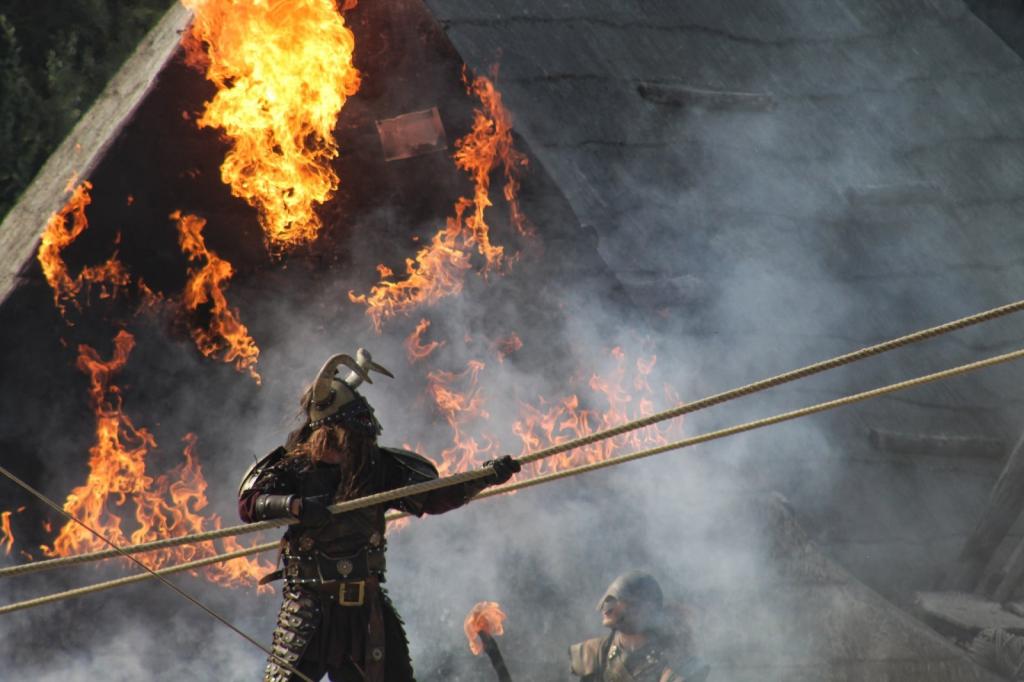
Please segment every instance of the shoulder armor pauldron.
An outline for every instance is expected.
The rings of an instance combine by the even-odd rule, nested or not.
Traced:
[[[239,496],[248,491],[252,488],[260,476],[267,470],[278,464],[285,457],[287,450],[283,447],[278,447],[261,459],[253,463],[247,470],[240,481],[238,493]]]
[[[385,456],[389,456],[400,468],[406,475],[408,485],[437,479],[439,475],[435,465],[431,461],[415,452],[396,448],[381,447],[380,450]]]

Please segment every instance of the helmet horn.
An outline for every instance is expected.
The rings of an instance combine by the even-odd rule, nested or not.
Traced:
[[[372,370],[394,379],[394,375],[387,369],[373,361],[370,353],[363,348],[358,348],[356,355],[356,367],[349,366],[353,371],[348,374],[344,381],[351,389],[357,388],[362,382],[373,383],[369,376],[369,372]]]
[[[344,365],[352,370],[349,376],[356,375],[368,380],[365,370],[350,356],[346,354],[337,354],[328,359],[318,374],[313,386],[311,394],[311,402],[317,404],[330,403],[332,390],[332,381],[339,365]]]

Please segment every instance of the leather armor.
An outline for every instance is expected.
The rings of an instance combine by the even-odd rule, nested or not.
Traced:
[[[586,682],[705,682],[711,668],[697,656],[678,656],[651,643],[629,653],[615,643],[615,636],[613,632],[606,637],[587,640],[570,647],[571,672]]]
[[[350,660],[361,668],[365,681],[412,680],[401,622],[380,585],[385,580],[386,564],[385,514],[388,506],[414,514],[439,513],[459,507],[488,484],[482,480],[335,515],[320,523],[300,522],[289,526],[282,540],[283,568],[265,577],[261,582],[285,578],[285,595],[273,639],[274,653],[293,665],[311,658],[333,666]],[[266,457],[248,472],[240,488],[239,510],[244,521],[252,521],[291,515],[287,507],[292,499],[320,500],[327,504],[338,496],[342,473],[338,465],[316,464],[304,456],[278,456]],[[376,447],[358,474],[358,496],[436,479],[438,472],[431,462],[412,452]],[[282,682],[291,678],[274,659],[268,660],[265,682]],[[324,623],[335,623],[321,633]]]

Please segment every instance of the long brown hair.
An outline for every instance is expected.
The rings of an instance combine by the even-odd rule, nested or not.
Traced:
[[[339,424],[330,424],[321,426],[310,432],[307,426],[292,435],[288,444],[288,456],[297,457],[307,457],[312,464],[322,462],[329,451],[338,455],[341,476],[335,495],[336,500],[349,499],[363,493],[371,478],[371,464],[376,446],[375,438],[366,436],[345,428]]]

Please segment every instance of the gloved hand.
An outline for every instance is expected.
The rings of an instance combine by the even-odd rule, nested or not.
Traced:
[[[327,524],[332,519],[332,515],[328,509],[331,500],[329,495],[302,497],[301,505],[298,517],[302,526],[319,527]]]
[[[507,482],[513,475],[521,470],[521,464],[509,455],[486,461],[483,466],[493,468],[495,474],[489,479],[487,479],[490,484],[501,484]]]

